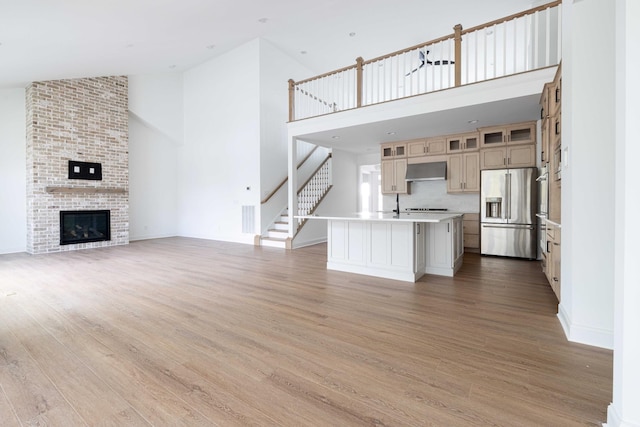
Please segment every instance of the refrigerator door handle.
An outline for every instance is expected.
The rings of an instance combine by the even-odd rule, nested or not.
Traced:
[[[511,174],[507,173],[506,177],[507,201],[506,205],[507,207],[506,218],[511,220]]]
[[[509,228],[526,229],[533,230],[535,226],[531,225],[525,225],[505,224],[498,224],[494,225],[490,224],[484,224],[483,222],[482,227],[485,228],[495,228],[502,229]]]

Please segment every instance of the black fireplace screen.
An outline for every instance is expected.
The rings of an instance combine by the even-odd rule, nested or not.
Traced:
[[[111,240],[110,231],[110,210],[93,210],[91,211],[60,211],[60,245]]]

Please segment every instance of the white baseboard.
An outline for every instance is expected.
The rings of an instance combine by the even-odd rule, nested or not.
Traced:
[[[607,423],[603,423],[603,427],[640,427],[640,423],[633,422],[629,422],[622,420],[617,411],[613,403],[608,406],[607,415]]]
[[[294,250],[295,249],[305,247],[327,242],[327,237],[322,237],[324,238],[310,239],[312,240],[302,241],[298,241],[298,240],[294,238],[292,246]]]
[[[557,315],[566,336],[569,341],[593,346],[612,350],[614,345],[613,331],[585,326],[572,323],[562,303],[558,305],[558,313]]]

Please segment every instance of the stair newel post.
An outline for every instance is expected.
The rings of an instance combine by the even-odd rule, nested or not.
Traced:
[[[454,26],[454,58],[455,86],[457,87],[461,85],[461,77],[462,69],[461,65],[462,51],[462,24],[458,24]]]
[[[294,80],[290,79],[288,81],[289,107],[289,121],[291,122],[295,120],[295,96],[294,98],[295,90],[295,84]]]
[[[364,61],[362,57],[358,57],[356,60],[356,100],[357,108],[360,108],[362,105],[363,81],[363,61]]]

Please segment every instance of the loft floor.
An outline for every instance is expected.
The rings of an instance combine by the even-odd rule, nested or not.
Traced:
[[[606,419],[606,408],[611,400],[612,352],[567,342],[555,314],[557,302],[536,262],[465,255],[465,264],[454,278],[427,276],[413,284],[325,270],[326,245],[319,245],[292,251],[186,238],[172,238],[135,242],[127,246],[43,255],[12,254],[0,256],[0,418],[5,426],[32,424],[65,425],[359,425],[505,425],[597,425]]]

